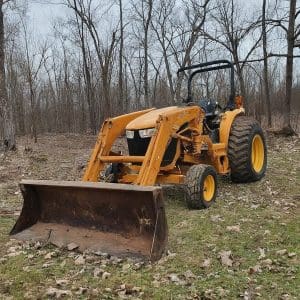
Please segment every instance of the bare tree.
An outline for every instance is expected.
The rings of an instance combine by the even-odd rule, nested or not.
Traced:
[[[285,107],[284,118],[283,131],[287,134],[294,134],[294,131],[291,126],[291,99],[292,95],[293,73],[293,55],[294,43],[297,35],[295,32],[296,7],[296,0],[290,0],[289,20],[287,32],[287,47],[286,70],[286,86]]]
[[[4,26],[4,22],[3,5],[9,1],[0,0],[0,116],[3,121],[3,139],[2,143],[1,143],[5,150],[15,150],[16,148],[15,130],[15,126],[13,118],[13,112],[12,103],[9,101],[7,92],[6,83],[5,60],[5,41]]]
[[[263,71],[264,93],[266,101],[267,114],[268,122],[268,126],[271,127],[272,123],[271,107],[270,96],[269,84],[268,73],[268,62],[267,43],[267,39],[266,18],[266,0],[263,0],[262,11],[262,29],[263,49],[264,67]]]
[[[105,118],[111,115],[112,111],[110,95],[111,72],[113,61],[113,55],[117,40],[116,35],[116,30],[112,31],[110,43],[105,47],[99,36],[97,28],[93,18],[92,7],[92,0],[88,0],[85,4],[85,0],[67,0],[68,7],[72,9],[81,20],[86,27],[92,39],[93,43],[100,66],[101,70],[101,77],[103,93],[104,103],[102,113],[103,117]]]
[[[246,97],[245,81],[244,80],[243,71],[247,61],[251,55],[259,45],[262,36],[260,33],[246,51],[244,50],[244,59],[240,59],[241,52],[240,50],[246,40],[249,45],[249,36],[254,34],[254,31],[260,26],[260,16],[255,20],[251,19],[250,21],[246,19],[242,19],[241,12],[242,14],[242,8],[233,0],[217,1],[217,8],[212,13],[210,17],[214,20],[214,24],[210,24],[209,29],[203,30],[204,36],[223,47],[229,52],[236,67],[237,76],[239,80],[241,95]],[[209,32],[215,27],[215,32]]]
[[[27,81],[29,88],[30,99],[31,115],[31,134],[34,139],[35,144],[37,141],[37,100],[37,89],[38,75],[43,65],[48,47],[46,42],[42,45],[37,53],[30,48],[29,43],[33,46],[33,40],[29,41],[28,30],[24,19],[22,17],[21,20],[23,27],[24,38],[25,50],[25,56],[26,58],[24,67]]]
[[[143,64],[144,68],[143,73],[143,85],[145,105],[146,107],[150,107],[149,96],[149,62],[148,58],[149,44],[149,34],[152,16],[153,10],[153,0],[140,0],[142,1],[132,2],[135,14],[135,19],[140,23],[142,27],[142,31],[137,30],[136,35],[138,39],[140,39],[143,51]]]
[[[162,0],[164,1],[159,1],[158,6],[154,8],[155,15],[155,19],[151,20],[152,28],[156,35],[158,41],[161,47],[163,57],[167,75],[172,102],[174,101],[175,91],[173,81],[172,71],[171,67],[169,50],[171,47],[171,43],[174,36],[174,30],[172,26],[172,13],[174,9],[175,5],[175,0]]]
[[[176,61],[180,67],[185,67],[186,65],[191,63],[191,55],[192,51],[198,40],[201,35],[201,31],[206,19],[206,17],[210,0],[196,1],[198,0],[191,0],[186,3],[185,12],[186,17],[188,22],[188,29],[182,24],[178,24],[176,25],[182,50],[183,51],[178,51],[176,43],[175,44],[173,40],[171,45],[175,56]],[[175,97],[177,102],[180,101],[180,96],[181,88],[184,76],[182,72],[178,76],[175,89]],[[182,58],[180,55],[182,52]]]
[[[124,91],[123,84],[124,80],[123,71],[123,58],[124,38],[124,31],[123,12],[123,7],[122,0],[119,0],[119,9],[120,29],[120,34],[119,53],[119,71],[118,86],[119,92],[118,103],[119,113],[122,113],[124,109]]]

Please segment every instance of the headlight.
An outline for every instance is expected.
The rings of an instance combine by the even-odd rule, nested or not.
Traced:
[[[126,130],[126,135],[127,139],[133,139],[134,137],[134,131],[130,130]]]
[[[148,138],[153,136],[156,130],[155,128],[149,128],[147,129],[139,130],[139,134],[141,138]]]

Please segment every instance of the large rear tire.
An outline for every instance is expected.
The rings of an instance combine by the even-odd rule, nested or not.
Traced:
[[[215,169],[209,165],[200,164],[198,165],[193,165],[188,171],[186,175],[185,182],[185,198],[188,208],[193,209],[201,209],[210,207],[215,201],[217,194],[217,175]]]
[[[231,128],[228,144],[228,155],[231,172],[231,178],[233,182],[245,183],[260,180],[265,174],[267,163],[267,152],[265,138],[262,130],[258,122],[251,118],[244,116],[237,116],[234,121]]]

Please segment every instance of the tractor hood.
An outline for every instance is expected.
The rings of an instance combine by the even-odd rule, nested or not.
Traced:
[[[186,109],[185,107],[171,106],[172,107],[168,107],[157,109],[151,110],[151,111],[138,117],[132,121],[126,126],[126,130],[134,130],[152,128],[156,126],[156,122],[158,119],[160,115],[162,115],[166,116],[169,114],[176,112],[182,111]]]

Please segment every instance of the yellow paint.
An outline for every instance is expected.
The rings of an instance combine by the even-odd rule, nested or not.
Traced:
[[[241,115],[243,115],[245,112],[244,108],[240,108],[232,111],[228,111],[223,114],[220,125],[220,143],[224,143],[227,145],[232,124],[236,116]]]
[[[156,183],[159,184],[169,184],[171,183],[180,184],[184,183],[184,180],[185,176],[181,174],[158,174],[156,179]],[[121,178],[120,183],[130,183],[134,182],[137,178],[138,174],[126,174]]]
[[[160,115],[167,115],[176,111],[184,111],[185,109],[184,107],[170,106],[172,107],[167,107],[153,110],[133,120],[126,126],[126,130],[133,130],[151,128],[155,127],[156,123],[157,120]]]
[[[258,173],[262,170],[264,163],[264,146],[263,141],[260,135],[256,134],[253,139],[252,142],[252,149],[251,156],[252,166],[256,173]]]
[[[203,120],[205,116],[203,110],[198,106],[192,106],[180,107],[174,106],[160,109],[152,109],[136,112],[113,118],[107,119],[104,123],[101,129],[82,181],[98,181],[101,172],[107,163],[123,163],[124,165],[119,182],[128,183],[133,183],[139,185],[153,185],[157,183],[182,183],[189,165],[202,163],[212,165],[219,174],[228,174],[230,170],[227,154],[227,150],[228,140],[232,123],[237,115],[245,113],[243,108],[225,112],[222,117],[220,127],[220,142],[214,144],[208,135],[203,135]],[[157,128],[150,141],[148,148],[144,156],[125,156],[116,154],[110,151],[115,140],[127,130],[137,130],[147,128]],[[177,139],[176,153],[173,160],[169,165],[162,167],[161,165],[164,154],[172,137]],[[186,123],[185,129],[178,130]],[[139,165],[133,165],[130,163],[142,163]],[[254,153],[253,159],[256,163],[256,157]],[[256,143],[253,147],[256,149]]]
[[[215,191],[215,181],[213,176],[212,175],[208,175],[205,179],[203,185],[203,199],[207,202],[211,201],[213,198]]]
[[[131,121],[136,118],[152,110],[153,109],[149,109],[132,113],[105,120],[104,124],[103,124],[99,134],[89,162],[86,170],[83,177],[82,181],[88,181],[97,182],[99,178],[100,173],[104,167],[104,163],[98,158],[102,156],[107,156],[110,152],[112,146],[117,137],[121,135],[125,130],[126,125]]]

